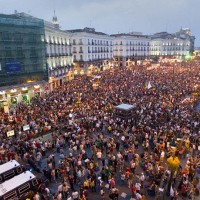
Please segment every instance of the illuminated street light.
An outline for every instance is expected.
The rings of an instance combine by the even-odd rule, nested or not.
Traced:
[[[9,92],[14,93],[18,91],[15,89],[11,89],[11,91]]]
[[[34,87],[35,89],[39,89],[41,87],[39,85],[35,85]]]
[[[5,93],[5,91],[0,91],[0,95],[4,95]]]

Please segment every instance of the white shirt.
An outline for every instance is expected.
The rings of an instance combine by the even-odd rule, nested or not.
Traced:
[[[170,197],[174,197],[174,191],[172,187],[170,189]]]
[[[136,194],[136,199],[139,200],[142,198],[141,194],[137,193]]]
[[[100,151],[98,152],[97,153],[97,158],[101,158],[102,156],[102,152]]]
[[[59,193],[57,197],[57,200],[62,200],[62,193]]]
[[[143,175],[141,175],[140,178],[141,181],[144,181],[145,180],[145,176]]]
[[[136,183],[135,186],[136,190],[140,190],[141,184],[140,183]]]
[[[73,200],[74,199],[78,198],[78,192],[76,191],[72,193]]]
[[[161,153],[161,157],[164,157],[165,156],[165,152],[163,150]]]
[[[58,192],[62,192],[63,190],[63,185],[62,184],[58,186]]]

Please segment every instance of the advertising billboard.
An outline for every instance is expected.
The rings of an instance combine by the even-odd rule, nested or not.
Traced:
[[[6,72],[9,73],[13,73],[11,74],[16,73],[22,72],[21,71],[21,63],[16,61],[14,62],[8,62],[4,65],[6,65]]]

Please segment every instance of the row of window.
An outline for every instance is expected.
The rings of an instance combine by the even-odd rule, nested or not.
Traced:
[[[107,46],[112,45],[112,41],[104,40],[98,40],[92,39],[88,39],[88,43],[86,44],[91,45],[102,45]],[[81,39],[73,39],[73,40],[72,44],[75,45],[83,45],[83,40]]]
[[[185,53],[180,53],[176,52],[178,53],[174,52],[168,53],[170,52],[164,53],[159,52],[155,52],[151,54],[154,55],[159,55],[159,56],[163,55],[167,56],[171,55],[176,56],[184,56],[187,54]]]
[[[142,42],[134,41],[136,42],[132,41],[133,42],[130,41],[128,42],[126,42],[126,45],[132,45],[145,46],[150,46],[150,43],[148,42]],[[120,42],[115,42],[115,45],[125,45],[125,43],[124,44],[121,40]]]
[[[134,48],[126,49],[126,51],[149,51],[149,47],[146,48],[144,47],[139,48],[141,47],[137,48]],[[123,49],[115,49],[112,51],[123,51]]]
[[[164,43],[162,44],[158,43],[160,44],[154,43],[150,45],[153,46],[189,46],[188,42],[187,44],[183,43]]]
[[[174,48],[176,47],[172,48],[167,48],[159,49],[161,48],[157,49],[159,48],[153,48],[149,50],[153,51],[187,51],[187,49],[182,48],[178,47]]]
[[[189,46],[189,43],[186,44],[182,43],[163,43],[163,46],[185,46],[183,45]]]
[[[150,54],[147,53],[135,53],[131,54],[127,54],[126,56],[145,56]],[[113,56],[123,56],[122,53],[117,53]]]
[[[44,40],[44,35],[43,35],[39,33],[31,33],[33,32],[27,33],[29,32],[25,33],[18,33],[12,32],[14,33],[8,32],[0,32],[0,41],[17,42],[23,42],[27,41],[31,42],[35,42]]]
[[[55,67],[54,68],[57,66],[59,66],[63,67],[67,65],[67,61],[65,60],[49,60],[48,63],[49,67],[51,68]]]
[[[112,58],[112,54],[111,53],[109,57],[109,54],[104,54],[98,55],[94,54],[96,55],[88,55],[88,60],[94,60],[101,59],[105,59]],[[78,58],[75,54],[74,57],[74,61],[78,61],[77,57]],[[83,55],[80,55],[80,59],[79,60],[82,61],[83,61]]]
[[[65,44],[63,45],[68,44],[69,45],[70,44],[70,40],[67,38],[57,37],[53,36],[49,36],[49,38],[46,38],[46,42],[60,44]]]
[[[61,47],[63,48],[56,48],[55,45],[53,49],[51,45],[50,48],[50,55],[52,53],[56,53],[61,54],[59,53],[63,54],[67,53],[71,53],[70,49],[66,47],[66,48]]]

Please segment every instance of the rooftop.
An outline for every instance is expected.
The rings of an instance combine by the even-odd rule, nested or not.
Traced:
[[[115,107],[118,109],[125,110],[126,111],[130,110],[134,108],[134,106],[129,104],[121,104]]]
[[[0,174],[1,174],[7,171],[16,167],[20,165],[16,160],[12,160],[8,162],[7,162],[4,164],[0,165]]]
[[[86,28],[80,29],[66,30],[67,32],[76,33],[80,33],[81,32],[86,33],[90,33],[100,35],[108,35],[102,32],[98,32],[94,30],[96,29],[92,28],[84,27]]]
[[[32,16],[28,14],[21,12],[23,13],[17,13],[17,12],[14,14],[7,15],[5,14],[0,14],[0,24],[12,25],[27,26],[36,26],[43,27],[43,20]]]
[[[24,172],[6,181],[1,184],[0,185],[0,196],[1,196],[12,190],[21,185],[24,183],[29,182],[27,181],[31,180],[35,178],[35,174],[34,176],[30,171],[25,171],[27,172]]]
[[[148,36],[147,35],[143,35],[141,32],[141,34],[137,34],[133,32],[134,33],[123,33],[113,34],[109,36],[118,37],[125,37],[123,36],[127,37],[125,36],[132,37],[136,37],[140,38],[138,37],[148,38]]]

